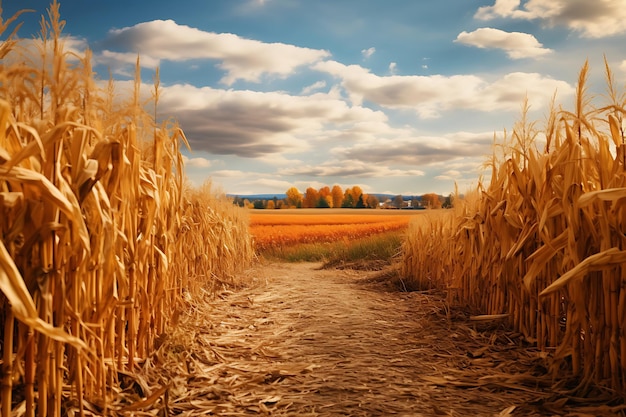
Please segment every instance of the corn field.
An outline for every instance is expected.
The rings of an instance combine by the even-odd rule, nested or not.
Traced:
[[[190,297],[199,297],[236,276],[236,272],[251,259],[253,254],[246,216],[215,194],[209,183],[197,190],[186,183],[180,145],[188,144],[182,131],[173,120],[157,121],[159,86],[157,71],[149,106],[142,101],[139,59],[133,90],[124,101],[115,96],[115,83],[97,82],[92,72],[90,51],[81,56],[65,49],[58,3],[54,2],[41,22],[41,37],[32,41],[38,51],[33,56],[8,30],[19,16],[0,21],[0,32],[6,40],[0,43],[0,285],[1,379],[2,416],[64,415],[71,410],[81,415],[106,414],[115,409],[114,399],[119,390],[119,380],[146,360]]]
[[[506,314],[512,325],[540,348],[551,353],[556,385],[568,378],[578,382],[576,387],[563,387],[583,396],[594,385],[626,393],[626,147],[622,120],[625,110],[626,96],[616,90],[613,74],[605,62],[608,102],[600,108],[594,108],[586,90],[588,67],[586,62],[579,75],[574,111],[568,111],[553,105],[543,129],[527,119],[528,107],[524,106],[522,117],[502,143],[494,147],[494,153],[488,164],[491,169],[491,179],[487,187],[481,184],[462,199],[457,195],[453,211],[412,224],[404,249],[403,272],[422,287],[447,288],[451,301],[464,305],[477,314]]]

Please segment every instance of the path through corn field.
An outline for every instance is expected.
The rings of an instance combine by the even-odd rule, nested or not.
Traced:
[[[177,330],[170,335],[143,369],[144,395],[150,394],[150,387],[168,384],[167,395],[158,403],[164,415],[205,415],[378,416],[449,416],[566,415],[562,398],[547,389],[551,382],[545,375],[544,360],[539,352],[520,347],[521,337],[503,331],[487,332],[445,310],[444,304],[431,295],[386,290],[372,278],[374,273],[349,270],[321,270],[314,264],[268,264],[249,271],[256,284],[235,292],[226,292],[212,300],[189,300],[190,314],[182,314]],[[596,416],[599,409],[587,408]]]

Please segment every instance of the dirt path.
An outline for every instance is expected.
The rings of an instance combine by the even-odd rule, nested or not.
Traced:
[[[520,341],[505,333],[482,333],[471,324],[451,322],[442,302],[423,294],[385,291],[369,279],[373,275],[355,271],[320,270],[314,264],[269,264],[251,271],[257,284],[244,290],[225,294],[210,302],[190,301],[195,311],[181,320],[178,330],[165,341],[152,361],[144,365],[145,397],[150,393],[150,383],[170,384],[161,406],[167,415],[219,415],[368,416],[453,416],[564,415],[558,397],[542,388],[550,382],[533,374],[543,372],[543,360],[538,352],[518,348]]]

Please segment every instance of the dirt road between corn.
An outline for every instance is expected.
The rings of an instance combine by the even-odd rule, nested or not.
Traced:
[[[190,310],[182,315],[178,327],[165,341],[143,371],[145,397],[157,389],[149,387],[167,386],[166,392],[153,407],[160,407],[168,415],[381,416],[450,416],[567,415],[568,410],[562,397],[550,391],[542,354],[526,347],[519,336],[501,329],[494,330],[495,323],[471,323],[460,314],[448,311],[440,299],[430,294],[400,292],[381,285],[376,273],[350,270],[321,270],[317,264],[291,264],[274,263],[258,266],[248,272],[253,284],[234,292],[227,291],[206,300],[189,300]]]

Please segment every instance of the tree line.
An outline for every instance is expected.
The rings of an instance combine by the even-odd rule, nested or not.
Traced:
[[[443,197],[434,193],[430,193],[408,200],[399,195],[381,202],[376,195],[364,193],[362,189],[358,186],[349,187],[344,190],[338,184],[332,187],[324,186],[318,189],[309,186],[303,194],[295,187],[289,188],[285,193],[286,198],[282,199],[275,197],[271,199],[258,199],[252,202],[240,197],[235,197],[234,203],[240,206],[257,209],[307,208],[393,208],[397,209],[408,208],[418,209],[423,208],[446,208],[451,207],[451,196]]]

